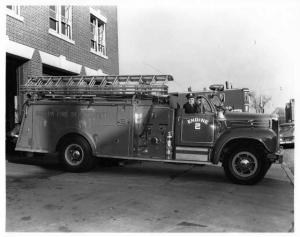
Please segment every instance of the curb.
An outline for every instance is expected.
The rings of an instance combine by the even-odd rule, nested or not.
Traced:
[[[294,176],[290,169],[288,167],[286,163],[284,161],[281,165],[281,167],[285,172],[287,176],[292,184],[293,186],[294,184]]]

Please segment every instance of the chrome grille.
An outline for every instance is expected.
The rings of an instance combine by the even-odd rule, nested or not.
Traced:
[[[272,130],[274,130],[277,136],[277,147],[279,148],[280,141],[279,130],[279,123],[277,119],[272,119]]]

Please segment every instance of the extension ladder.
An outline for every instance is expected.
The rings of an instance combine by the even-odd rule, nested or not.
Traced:
[[[19,92],[27,94],[36,94],[48,97],[65,97],[63,96],[72,97],[96,97],[118,95],[132,95],[137,94],[157,96],[168,96],[168,86],[165,84],[169,81],[173,81],[173,77],[170,75],[117,75],[113,76],[109,76],[47,76],[29,77],[27,82],[19,87]]]

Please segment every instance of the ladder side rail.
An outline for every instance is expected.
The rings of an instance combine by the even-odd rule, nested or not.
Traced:
[[[63,87],[63,77],[60,77],[60,78],[56,84],[56,88],[57,87],[60,88],[58,87]]]
[[[115,76],[115,78],[112,84],[113,86],[117,85],[119,81],[118,80],[118,76]]]
[[[155,84],[156,83],[156,79],[158,79],[154,76],[156,75],[154,75],[150,84]]]
[[[65,86],[71,86],[73,84],[73,80],[72,77],[70,77]]]
[[[94,75],[91,79],[90,83],[89,81],[89,86],[92,87],[94,87],[96,81],[95,80]]]
[[[31,86],[35,85],[36,81],[33,80],[36,79],[32,77],[30,78],[29,79],[25,84],[25,86]]]
[[[57,80],[58,82],[60,78],[59,78],[55,77],[57,78],[52,78],[52,81],[51,86],[55,88],[57,83]]]
[[[84,85],[85,82],[83,77],[78,80],[80,81],[78,81],[76,86],[80,87]]]
[[[139,84],[143,84],[144,83],[143,78],[142,74],[141,76],[140,74],[139,83]]]
[[[37,80],[35,84],[35,85],[32,86],[43,87],[44,83],[44,82],[43,78],[39,77],[35,79],[37,79]]]
[[[24,85],[20,85],[25,87],[27,86],[30,86],[33,82],[32,81],[32,77],[29,77],[25,84]]]
[[[105,77],[101,80],[101,82],[99,86],[100,87],[104,87],[106,85],[107,81]]]
[[[49,77],[45,83],[44,86],[48,86],[51,85],[52,79],[52,77]]]

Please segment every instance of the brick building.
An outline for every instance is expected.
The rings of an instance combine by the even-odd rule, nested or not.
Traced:
[[[88,75],[119,74],[118,39],[117,8],[113,6],[14,6],[6,6],[6,129],[10,130],[19,119],[24,98],[18,94],[18,85],[25,82],[27,76],[58,75]]]

